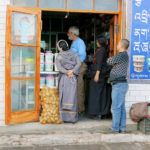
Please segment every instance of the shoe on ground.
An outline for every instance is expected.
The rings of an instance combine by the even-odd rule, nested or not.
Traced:
[[[93,120],[101,120],[101,115],[88,115],[88,119],[89,118]]]
[[[119,131],[119,133],[124,134],[126,134],[126,131]]]
[[[119,132],[120,131],[115,131],[111,129],[109,131],[110,134],[118,134]]]

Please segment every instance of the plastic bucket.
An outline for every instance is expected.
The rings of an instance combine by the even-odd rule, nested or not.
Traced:
[[[54,70],[53,69],[54,64],[52,63],[45,63],[45,71],[49,72]]]
[[[40,87],[43,87],[45,84],[45,80],[46,82],[45,77],[40,77]]]
[[[50,88],[54,88],[54,76],[50,76],[46,77],[46,85]]]
[[[45,63],[53,63],[53,53],[49,52],[45,53]]]
[[[40,71],[43,72],[44,70],[44,63],[41,63],[40,66]]]
[[[40,56],[40,63],[44,63],[44,53],[41,53]]]

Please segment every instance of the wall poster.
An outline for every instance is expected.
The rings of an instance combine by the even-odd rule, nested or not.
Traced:
[[[35,37],[36,33],[36,17],[37,16],[33,15],[18,13],[13,13],[12,26],[12,41],[15,43],[20,43],[31,44],[35,44],[36,36]]]
[[[137,80],[142,81],[150,80],[150,4],[149,6],[150,2],[149,0],[132,0],[132,21],[131,38],[131,42],[130,61],[130,72],[129,79],[132,80]]]

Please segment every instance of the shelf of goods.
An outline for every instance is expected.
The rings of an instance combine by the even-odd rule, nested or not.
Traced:
[[[42,74],[49,74],[54,75],[58,75],[60,73],[57,71],[51,71],[49,72],[43,71],[39,73]]]
[[[40,69],[40,88],[42,89],[45,85],[49,87],[50,88],[57,88],[58,86],[58,77],[59,73],[56,67],[55,62],[55,61],[57,54],[53,54],[50,50],[49,52],[43,53],[41,53]]]

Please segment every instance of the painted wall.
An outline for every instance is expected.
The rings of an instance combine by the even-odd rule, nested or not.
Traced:
[[[10,0],[0,0],[0,126],[6,125],[5,124],[5,39],[6,23],[6,8],[7,4],[10,4]]]

